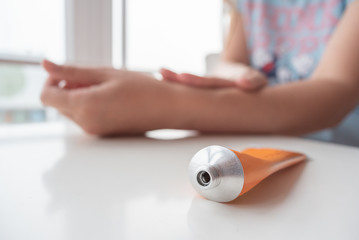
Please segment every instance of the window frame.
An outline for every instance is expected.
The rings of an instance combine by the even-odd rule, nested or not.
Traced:
[[[91,65],[99,65],[112,66],[113,59],[112,54],[113,47],[112,44],[112,10],[113,0],[64,0],[65,8],[65,59],[66,63],[84,64]],[[36,65],[40,65],[41,59],[24,55],[6,54],[0,54],[0,63],[5,64]],[[126,0],[119,0],[125,3]],[[123,35],[121,39],[125,39]]]
[[[113,0],[65,0],[65,7],[66,21],[65,25],[66,45],[66,62],[70,63],[92,65],[112,66],[113,59],[112,54],[112,10]]]

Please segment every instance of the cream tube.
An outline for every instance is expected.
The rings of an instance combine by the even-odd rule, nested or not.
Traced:
[[[306,156],[300,153],[290,152],[281,150],[262,148],[250,148],[243,151],[239,152],[220,146],[209,146],[197,152],[190,162],[189,169],[189,176],[192,185],[199,194],[210,200],[218,202],[230,202],[251,189],[261,181],[270,175],[277,171],[305,160]]]

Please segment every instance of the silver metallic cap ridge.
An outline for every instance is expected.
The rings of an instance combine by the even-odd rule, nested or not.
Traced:
[[[219,146],[210,146],[200,150],[200,151],[195,154],[190,163],[189,168],[189,175],[191,184],[199,194],[208,199],[219,202],[227,202],[236,198],[242,190],[244,182],[243,168],[241,163],[236,154],[227,148]]]

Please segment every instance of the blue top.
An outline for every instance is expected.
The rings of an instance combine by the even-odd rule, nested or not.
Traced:
[[[242,16],[246,32],[247,45],[250,55],[250,60],[251,66],[261,71],[268,77],[270,85],[282,84],[303,79],[308,79],[317,66],[326,47],[327,43],[338,23],[348,5],[355,0],[288,0],[284,1],[276,0],[236,0],[238,9]],[[327,141],[359,146],[359,108],[356,108],[336,129],[330,129],[306,136],[306,137]]]

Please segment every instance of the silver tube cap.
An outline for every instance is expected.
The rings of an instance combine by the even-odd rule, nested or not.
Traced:
[[[239,195],[242,190],[244,183],[243,167],[236,154],[227,148],[219,146],[210,146],[202,149],[194,155],[189,165],[189,176],[191,184],[198,193],[207,199],[218,202],[228,202],[234,200]]]

